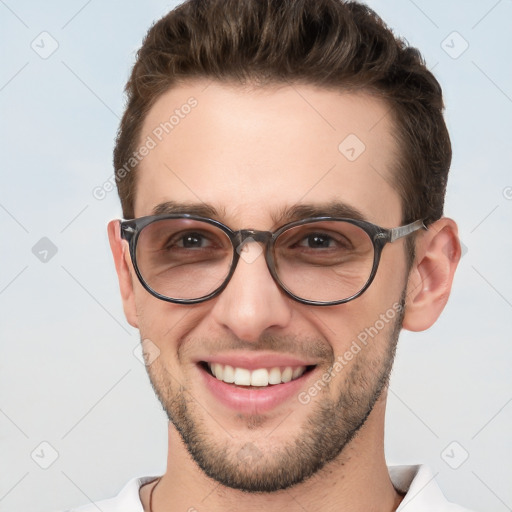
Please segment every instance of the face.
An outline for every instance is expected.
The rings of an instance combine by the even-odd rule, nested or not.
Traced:
[[[304,481],[331,461],[347,458],[351,440],[371,422],[375,404],[383,399],[398,334],[407,275],[404,240],[385,246],[374,282],[362,296],[345,304],[323,307],[304,305],[289,298],[273,281],[258,243],[249,243],[226,289],[218,296],[200,304],[180,305],[159,300],[144,290],[135,276],[127,250],[124,255],[131,272],[133,289],[123,297],[129,321],[140,330],[141,338],[158,347],[159,356],[147,367],[152,385],[169,418],[196,463],[209,476],[228,486],[249,491],[276,491]],[[397,150],[386,106],[368,95],[337,92],[301,85],[252,89],[197,81],[170,90],[155,103],[144,122],[141,145],[151,139],[154,143],[138,167],[135,201],[136,218],[168,210],[208,215],[234,229],[273,230],[297,218],[297,211],[309,211],[320,215],[336,211],[356,211],[366,220],[387,228],[401,225],[401,201],[391,182]],[[279,384],[250,386],[227,383],[234,375],[241,378],[273,376]]]

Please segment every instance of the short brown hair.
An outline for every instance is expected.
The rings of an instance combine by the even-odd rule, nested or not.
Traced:
[[[402,199],[403,223],[423,219],[427,224],[442,217],[447,176],[451,160],[451,144],[443,116],[442,88],[427,68],[419,52],[394,35],[372,9],[358,3],[339,0],[187,0],[154,24],[147,33],[126,86],[127,104],[119,129],[114,152],[117,185],[125,219],[134,217],[134,194],[136,183],[136,168],[127,173],[126,164],[136,150],[145,117],[156,100],[170,88],[187,79],[205,78],[234,83],[254,82],[259,85],[293,82],[309,84],[329,88],[364,91],[382,98],[390,107],[396,129],[395,135],[400,152],[394,176],[394,184]]]

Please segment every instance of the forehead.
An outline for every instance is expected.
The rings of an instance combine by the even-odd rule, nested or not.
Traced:
[[[140,163],[136,174],[135,213],[137,217],[151,214],[158,205],[167,202],[207,205],[222,213],[222,220],[236,227],[268,228],[281,210],[303,204],[323,204],[340,202],[361,212],[364,218],[385,226],[397,225],[401,216],[400,199],[392,184],[397,151],[389,108],[385,103],[367,94],[334,91],[307,85],[294,84],[259,88],[200,81],[181,85],[166,92],[154,104],[145,119],[139,141]]]

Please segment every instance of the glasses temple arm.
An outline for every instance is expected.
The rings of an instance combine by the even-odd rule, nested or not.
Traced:
[[[390,242],[394,242],[396,240],[406,236],[420,229],[428,229],[425,225],[423,220],[419,220],[407,225],[394,228],[390,230]]]

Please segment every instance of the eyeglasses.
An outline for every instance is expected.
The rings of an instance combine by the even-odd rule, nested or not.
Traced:
[[[168,214],[120,221],[121,237],[128,241],[131,258],[136,273],[143,287],[154,296],[165,301],[182,304],[199,303],[213,298],[222,292],[233,275],[240,258],[249,263],[254,256],[247,251],[247,244],[254,241],[264,245],[264,256],[271,275],[280,288],[293,299],[304,304],[320,306],[342,304],[359,297],[371,284],[376,274],[382,250],[386,245],[426,227],[422,220],[391,229],[386,229],[365,221],[345,218],[320,217],[310,218],[286,224],[274,232],[247,229],[236,231],[213,219],[187,214]]]

